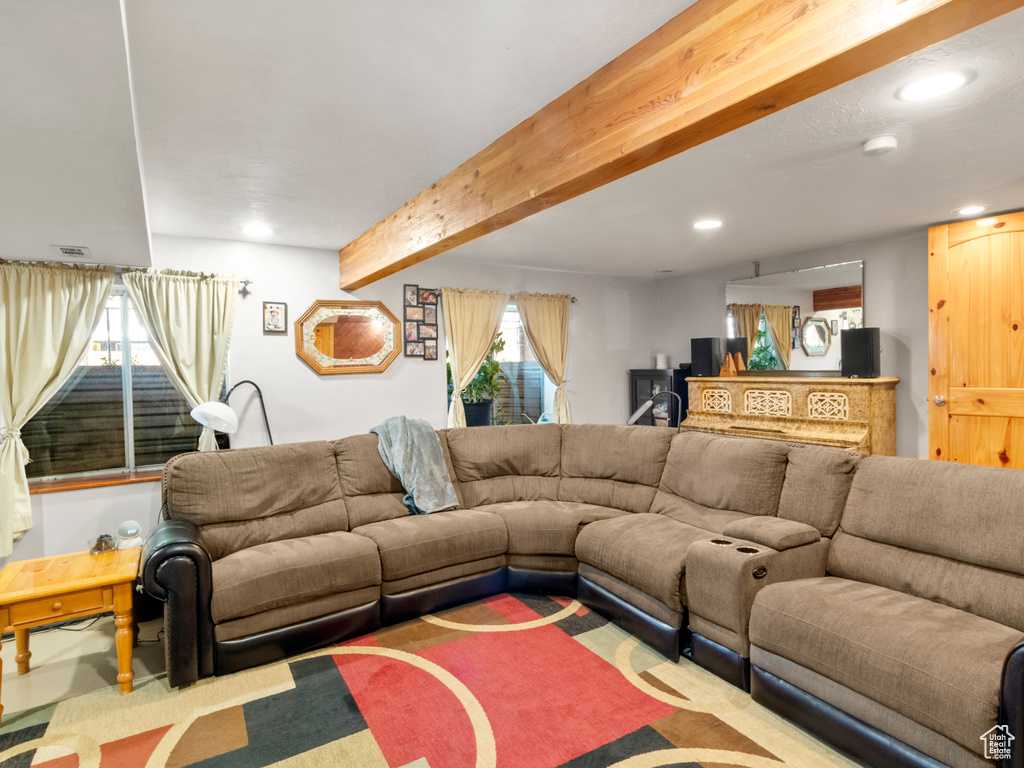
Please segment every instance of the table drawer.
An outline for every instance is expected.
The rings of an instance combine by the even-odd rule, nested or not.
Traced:
[[[21,601],[9,605],[10,617],[10,626],[43,621],[49,618],[56,621],[65,616],[85,612],[93,612],[97,613],[110,609],[111,605],[105,605],[103,588],[91,589],[43,598]]]

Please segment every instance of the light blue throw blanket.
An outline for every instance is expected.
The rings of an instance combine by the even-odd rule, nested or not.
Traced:
[[[378,451],[387,468],[401,482],[407,493],[403,501],[412,514],[426,514],[458,506],[458,501],[444,459],[440,441],[432,426],[427,421],[399,416],[388,419],[371,429],[370,433],[378,435]]]

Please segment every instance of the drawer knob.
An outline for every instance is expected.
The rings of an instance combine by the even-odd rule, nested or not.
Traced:
[[[52,610],[55,611],[60,611],[62,606],[61,602],[60,601],[56,601],[53,605]]]

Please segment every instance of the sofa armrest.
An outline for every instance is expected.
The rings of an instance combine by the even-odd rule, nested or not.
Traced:
[[[998,761],[999,768],[1024,768],[1024,642],[1017,645],[1008,656],[1004,666],[1000,695],[999,724],[1007,726],[1012,737],[1010,758]]]
[[[781,551],[756,543],[723,536],[709,541],[697,541],[688,548],[686,559],[686,592],[691,630],[745,658],[749,656],[748,628],[751,609],[755,596],[766,586],[773,583],[825,575],[830,540],[824,539]]]
[[[730,523],[723,528],[722,532],[726,538],[733,537],[743,539],[779,551],[783,551],[815,542],[821,539],[821,533],[812,526],[796,521],[764,516],[758,516]]]
[[[180,520],[164,520],[150,533],[144,545],[140,569],[141,584],[145,592],[164,603],[164,640],[169,684],[173,687],[185,686],[214,673],[213,626],[210,611],[212,588],[212,569],[210,557],[201,542],[199,528],[192,523]]]

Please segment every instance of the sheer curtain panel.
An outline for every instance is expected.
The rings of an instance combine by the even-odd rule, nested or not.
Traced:
[[[447,422],[448,427],[465,427],[465,413],[461,396],[481,367],[500,328],[501,320],[510,297],[508,293],[462,289],[442,288],[442,305],[446,340],[454,387]]]
[[[0,338],[4,344],[0,352],[0,410],[4,426],[0,447],[0,557],[11,556],[14,539],[32,527],[30,500],[25,468],[30,458],[19,431],[59,389],[72,374],[85,353],[112,287],[114,267],[0,262]]]
[[[763,309],[767,323],[775,340],[777,352],[785,370],[789,370],[791,357],[792,324],[793,312],[792,306],[766,304]]]
[[[565,294],[517,293],[515,298],[524,330],[534,354],[548,376],[557,388],[554,396],[553,417],[554,423],[571,423],[569,404],[563,385],[567,357],[569,318],[572,296]]]
[[[138,270],[123,273],[124,284],[139,319],[145,328],[152,347],[169,379],[193,408],[206,401],[218,399],[223,383],[239,288],[238,278],[234,276],[171,271]],[[214,430],[205,427],[199,441],[199,451],[217,450]]]
[[[730,307],[739,335],[747,339],[747,353],[744,357],[748,364],[756,342],[763,305],[759,304],[731,304]]]

